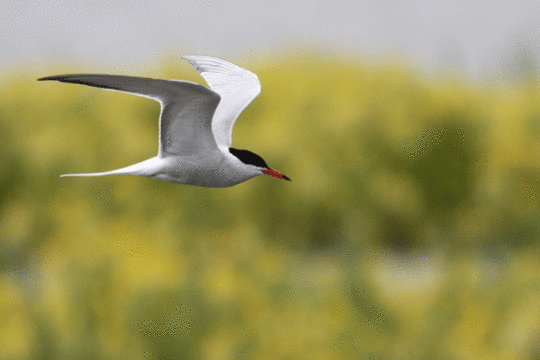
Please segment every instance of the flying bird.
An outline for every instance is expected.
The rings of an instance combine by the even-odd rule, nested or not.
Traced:
[[[207,56],[186,56],[182,58],[187,60],[205,79],[210,88],[194,82],[114,75],[88,74],[60,75],[41,78],[37,81],[53,80],[68,83],[80,84],[133,94],[158,101],[161,106],[159,122],[159,148],[157,156],[130,166],[106,172],[60,175],[67,176],[136,175],[159,179],[175,183],[208,187],[229,187],[263,174],[290,181],[287,176],[269,167],[261,157],[250,151],[232,148],[232,129],[239,115],[260,93],[261,86],[257,76],[253,73],[224,60]]]

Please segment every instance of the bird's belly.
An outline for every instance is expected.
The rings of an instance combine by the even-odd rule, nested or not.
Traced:
[[[235,185],[257,176],[252,174],[246,174],[231,166],[227,162],[225,158],[211,158],[212,160],[206,157],[204,163],[193,157],[179,157],[175,158],[167,159],[167,164],[162,170],[154,174],[153,177],[159,179],[180,184],[209,187],[227,187]]]

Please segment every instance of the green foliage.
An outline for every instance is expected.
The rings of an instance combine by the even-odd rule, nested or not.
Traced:
[[[410,69],[393,63],[380,65],[314,55],[244,65],[258,73],[264,91],[240,117],[233,136],[233,146],[260,154],[270,165],[291,177],[291,183],[262,176],[228,189],[205,189],[134,177],[58,178],[62,173],[106,171],[147,159],[157,153],[158,104],[145,99],[81,86],[34,81],[50,73],[6,77],[0,84],[0,208],[0,359],[256,359],[533,358],[539,354],[537,338],[540,331],[539,274],[540,94],[534,80],[515,85],[473,84],[445,79],[426,80]],[[179,73],[176,59],[156,73],[141,75],[202,81],[187,64]]]

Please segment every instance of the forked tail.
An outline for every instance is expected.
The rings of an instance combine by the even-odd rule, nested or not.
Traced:
[[[159,167],[160,160],[156,157],[126,167],[110,171],[102,172],[91,173],[69,174],[64,174],[59,177],[92,177],[114,175],[131,175],[148,176],[152,176]]]
[[[133,173],[122,172],[123,169],[119,169],[117,170],[110,171],[104,172],[88,173],[68,174],[63,174],[59,176],[61,177],[95,177],[99,176],[116,175],[137,175]]]

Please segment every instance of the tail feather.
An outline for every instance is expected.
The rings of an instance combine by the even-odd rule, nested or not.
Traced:
[[[88,173],[68,174],[63,174],[59,176],[62,177],[95,177],[99,176],[116,175],[135,175],[134,173],[126,172],[122,172],[118,170],[122,170],[124,169],[119,169],[117,170],[116,170],[105,172]]]
[[[156,157],[122,168],[110,171],[102,172],[91,173],[69,174],[64,174],[59,177],[92,177],[114,175],[130,175],[147,176],[151,176],[160,168],[162,161],[157,157]]]

